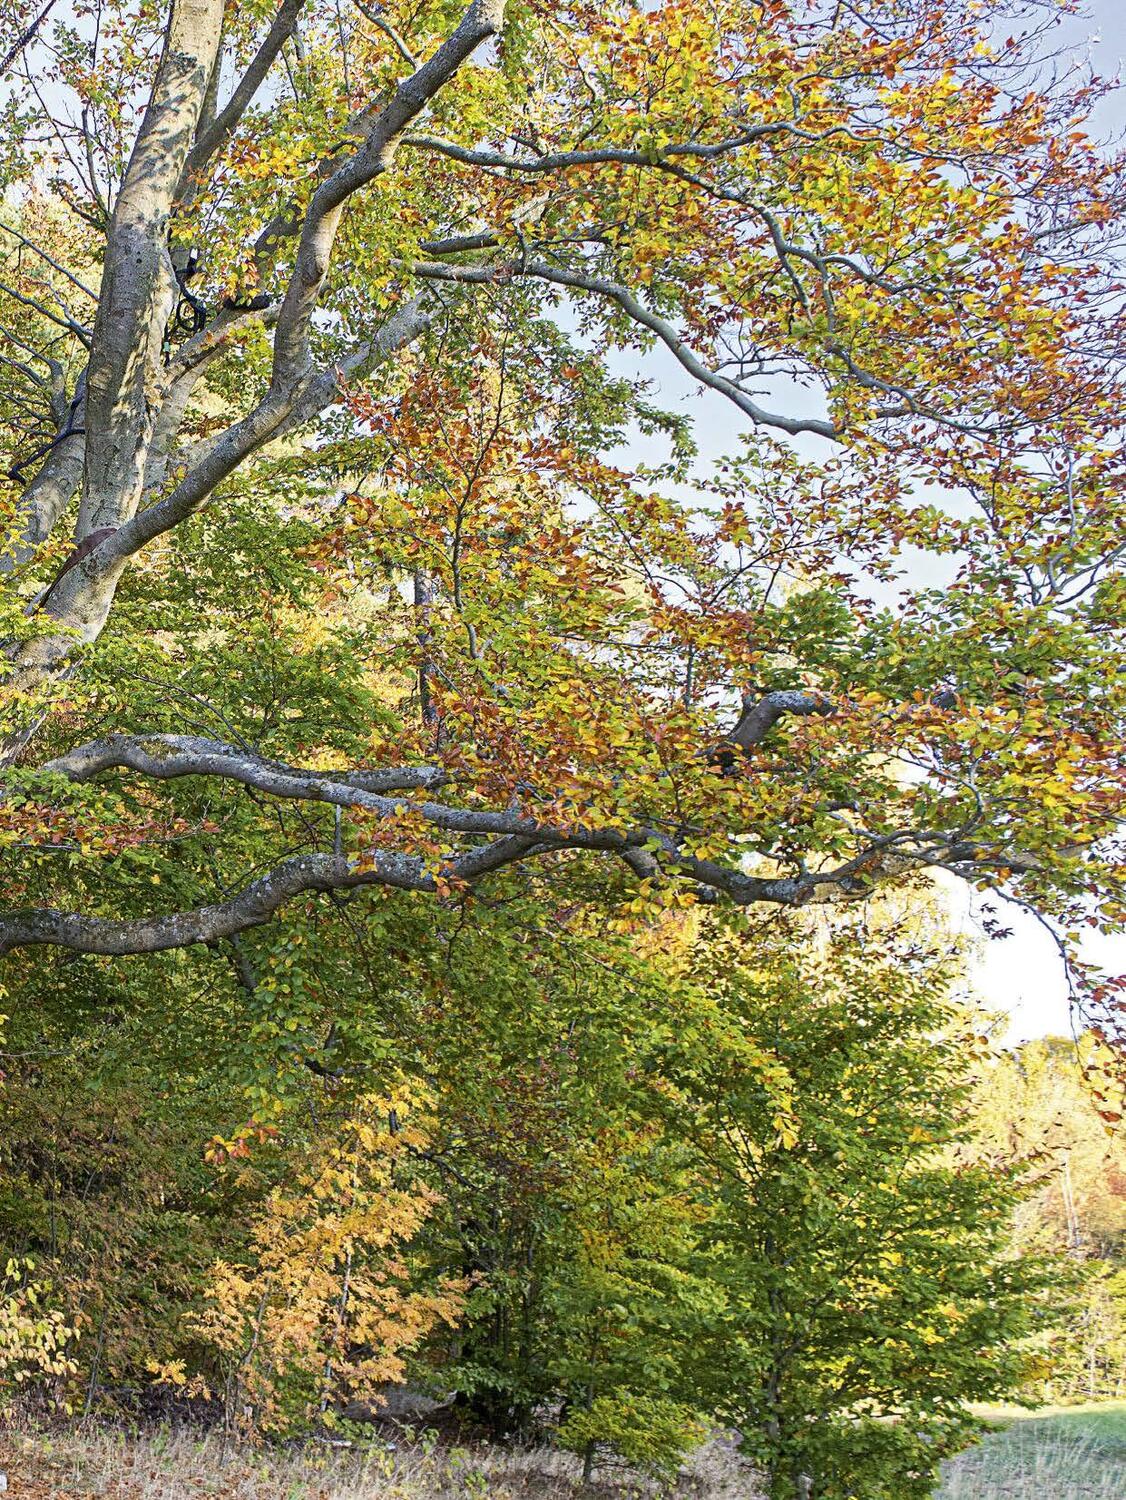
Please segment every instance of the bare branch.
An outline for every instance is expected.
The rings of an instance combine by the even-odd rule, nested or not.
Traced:
[[[719,159],[757,141],[783,135],[819,143],[842,131],[842,127],[819,134],[803,131],[787,122],[772,122],[748,127],[737,135],[715,143],[671,143],[656,149],[642,150],[620,147],[606,147],[550,152],[532,157],[517,157],[502,152],[468,148],[432,135],[410,135],[404,138],[404,144],[436,152],[468,165],[532,175],[561,171],[576,167],[608,164],[661,167],[667,159],[681,157],[705,160]]]
[[[47,0],[46,4],[42,10],[16,39],[3,59],[0,63],[0,76],[7,72],[10,67],[35,37],[39,29],[53,8],[57,0]]]
[[[817,418],[792,417],[762,408],[742,386],[706,365],[695,355],[672,325],[649,309],[626,286],[597,277],[561,269],[540,261],[519,261],[502,266],[450,265],[438,262],[415,262],[411,267],[414,274],[426,280],[490,284],[509,276],[528,276],[574,290],[595,294],[614,302],[634,321],[656,335],[688,373],[701,383],[723,394],[757,425],[775,428],[792,435],[808,433],[834,440],[840,440],[841,432],[832,422]]]
[[[59,327],[75,335],[86,348],[90,346],[93,331],[88,327],[79,323],[67,314],[61,316],[36,299],[16,289],[6,282],[0,282],[0,290],[21,304],[32,309]]]

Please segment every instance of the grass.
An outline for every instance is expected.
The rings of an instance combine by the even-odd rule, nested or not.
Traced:
[[[426,1439],[389,1444],[385,1438],[355,1449],[313,1448],[225,1452],[218,1433],[161,1429],[133,1434],[121,1430],[89,1426],[48,1432],[27,1431],[0,1440],[0,1471],[7,1470],[8,1490],[3,1500],[580,1500],[650,1500],[658,1491],[635,1476],[605,1477],[583,1490],[579,1463],[568,1455],[548,1450],[511,1450],[431,1444]],[[687,1500],[757,1500],[744,1469],[718,1443],[696,1456],[693,1466],[677,1483],[673,1494]]]
[[[998,1408],[982,1414],[1006,1426],[990,1435],[979,1446],[949,1463],[935,1500],[1126,1500],[1126,1401],[1096,1405],[1029,1412],[1016,1408]]]
[[[583,1491],[576,1459],[548,1450],[507,1450],[485,1446],[450,1446],[407,1431],[393,1441],[385,1436],[363,1446],[341,1450],[323,1446],[225,1451],[218,1432],[151,1428],[138,1433],[89,1425],[41,1432],[31,1427],[0,1438],[0,1471],[7,1470],[9,1488],[4,1500],[251,1500],[644,1500],[652,1500],[657,1490],[631,1475],[605,1476]],[[979,1446],[948,1464],[935,1500],[1126,1500],[1126,1402],[1029,1412],[1015,1408],[993,1408],[982,1413],[999,1426]],[[702,1450],[672,1492],[682,1500],[758,1500],[751,1477],[727,1444],[717,1442]]]

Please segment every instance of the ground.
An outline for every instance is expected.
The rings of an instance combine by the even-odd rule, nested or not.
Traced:
[[[219,1433],[158,1430],[140,1434],[90,1428],[48,1433],[29,1430],[0,1438],[0,1469],[8,1475],[7,1500],[343,1500],[568,1500],[580,1492],[578,1467],[569,1457],[544,1450],[510,1453],[495,1449],[438,1445],[410,1430],[359,1450],[322,1447],[254,1453],[226,1451]],[[999,1425],[979,1447],[950,1464],[935,1500],[1126,1500],[1126,1403],[1122,1402],[1033,1413],[1010,1409],[988,1413]],[[753,1480],[726,1445],[714,1444],[698,1456],[691,1472],[679,1480],[673,1492],[684,1500],[757,1500]],[[605,1476],[584,1494],[591,1500],[638,1500],[654,1491],[625,1476]]]
[[[382,1440],[359,1451],[324,1447],[254,1453],[225,1452],[219,1434],[159,1431],[136,1436],[120,1431],[88,1429],[47,1434],[28,1432],[0,1440],[0,1471],[7,1470],[9,1488],[3,1500],[219,1500],[569,1500],[581,1490],[579,1464],[568,1456],[543,1449],[509,1453],[496,1448],[431,1445],[425,1432],[420,1440],[408,1431],[397,1443]],[[683,1500],[755,1500],[756,1492],[749,1476],[720,1444],[697,1457],[693,1472],[677,1482],[674,1493]],[[657,1493],[655,1488],[606,1475],[582,1493],[591,1500],[638,1500]]]
[[[1013,1408],[986,1414],[1005,1424],[979,1446],[949,1464],[937,1500],[1126,1500],[1126,1401],[1092,1406],[1063,1408],[1032,1413]]]

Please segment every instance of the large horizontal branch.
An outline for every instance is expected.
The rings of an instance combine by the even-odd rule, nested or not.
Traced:
[[[310,770],[272,761],[226,743],[197,736],[158,734],[142,737],[116,733],[74,748],[43,766],[43,770],[82,784],[110,769],[126,769],[152,779],[171,780],[191,776],[215,776],[279,798],[319,801],[342,807],[362,808],[390,818],[413,810],[438,830],[466,834],[507,835],[543,840],[582,838],[596,840],[592,847],[607,847],[600,834],[556,830],[514,813],[467,809],[432,801],[419,803],[391,795],[397,792],[438,789],[445,782],[444,773],[438,767],[403,767],[347,772]],[[744,704],[744,712],[728,739],[746,750],[760,742],[770,728],[785,715],[827,714],[833,710],[827,700],[802,692],[776,691]],[[637,847],[653,836],[648,829],[630,843]]]
[[[289,860],[227,900],[187,911],[122,921],[51,909],[16,911],[0,916],[0,954],[24,946],[49,945],[89,954],[120,955],[148,953],[218,941],[268,921],[281,906],[301,894],[344,890],[371,884],[414,890],[434,889],[433,879],[427,877],[420,859],[396,853],[376,855],[362,871],[343,856],[315,852]]]
[[[355,771],[311,771],[268,760],[226,743],[195,736],[160,734],[142,737],[116,734],[81,745],[42,766],[43,773],[60,775],[76,783],[85,783],[109,769],[128,769],[150,778],[166,780],[189,776],[219,776],[279,797],[336,800],[319,794],[319,788],[340,790],[342,798],[352,789],[357,797],[411,790],[429,790],[441,786],[445,778],[439,767],[384,768]]]
[[[201,737],[158,734],[149,736],[114,735],[74,748],[41,769],[82,784],[109,770],[128,770],[159,781],[200,775],[226,781],[275,797],[356,809],[375,816],[389,830],[402,821],[441,836],[448,852],[437,860],[406,850],[390,851],[378,844],[356,856],[314,853],[291,859],[222,903],[125,922],[48,909],[0,913],[0,950],[45,943],[91,953],[128,954],[215,941],[266,921],[282,904],[302,894],[381,886],[432,893],[447,885],[467,887],[508,866],[568,851],[606,854],[622,860],[639,879],[669,874],[692,882],[701,900],[725,897],[740,905],[764,903],[793,907],[864,896],[883,875],[939,867],[970,877],[1035,869],[1039,862],[968,843],[963,832],[917,830],[859,835],[859,852],[836,867],[765,877],[689,854],[669,832],[659,828],[609,829],[574,823],[558,826],[513,811],[466,808],[428,796],[417,800],[406,792],[432,793],[446,782],[440,767],[422,766],[343,771],[306,769],[264,759],[244,749]],[[784,715],[830,712],[827,703],[808,694],[778,692],[746,706],[731,740],[749,749]]]
[[[43,770],[81,783],[108,769],[127,769],[152,779],[169,780],[192,776],[218,777],[279,798],[317,802],[363,810],[390,820],[414,813],[436,831],[448,834],[515,837],[564,846],[609,850],[643,843],[652,835],[648,829],[634,837],[576,827],[560,830],[515,812],[466,808],[433,800],[417,801],[393,793],[410,789],[428,789],[441,784],[440,774],[431,768],[397,768],[348,774],[295,768],[265,760],[234,746],[193,736],[157,735],[143,737],[112,735],[76,749],[44,765]]]
[[[357,859],[335,853],[310,853],[289,859],[226,900],[189,910],[120,921],[50,908],[18,910],[0,914],[0,954],[25,946],[51,945],[83,953],[124,956],[216,942],[268,921],[284,904],[302,895],[381,887],[433,894],[448,886],[469,887],[487,875],[511,865],[548,854],[596,849],[618,856],[643,879],[665,868],[695,882],[701,900],[723,895],[740,905],[765,903],[793,907],[859,897],[871,890],[883,861],[898,871],[940,865],[961,874],[981,874],[982,863],[961,871],[953,861],[962,851],[951,849],[946,859],[920,834],[889,836],[835,869],[775,878],[752,876],[713,862],[682,855],[668,837],[646,829],[635,833],[508,835],[454,854],[437,865],[417,854],[373,848]],[[653,846],[661,848],[661,862],[650,853]]]
[[[565,849],[590,847],[573,839],[545,842],[528,837],[510,836],[468,850],[444,862],[438,871],[419,855],[374,849],[357,859],[334,853],[309,853],[287,861],[225,901],[189,910],[129,920],[102,918],[50,908],[18,910],[0,914],[0,954],[25,946],[50,945],[90,954],[121,955],[148,953],[218,941],[268,921],[282,905],[301,895],[377,886],[433,894],[439,890],[439,875],[446,884],[471,885],[485,875],[528,858]],[[827,890],[825,879],[760,879],[688,859],[684,873],[697,872],[703,883],[741,903],[769,902],[794,906],[818,898],[818,885]],[[626,856],[631,848],[623,835],[608,835],[603,842],[608,851]]]
[[[0,914],[0,955],[20,947],[49,945],[84,953],[123,956],[217,942],[268,921],[282,906],[300,895],[352,890],[373,886],[434,894],[439,888],[437,874],[420,855],[374,849],[358,860],[334,853],[310,853],[290,859],[224,901],[189,910],[129,920],[114,920],[54,909],[30,909]],[[476,848],[446,862],[440,872],[444,881],[469,884],[509,864],[560,848],[513,836]],[[738,901],[765,900],[796,904],[797,881],[757,881],[731,871],[730,892]]]

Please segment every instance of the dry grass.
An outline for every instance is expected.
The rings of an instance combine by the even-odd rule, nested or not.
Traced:
[[[656,1492],[636,1475],[604,1476],[582,1491],[578,1465],[570,1456],[547,1450],[508,1451],[486,1447],[450,1447],[422,1439],[391,1444],[383,1438],[362,1447],[340,1450],[322,1446],[288,1450],[224,1452],[219,1434],[165,1429],[133,1435],[117,1430],[87,1428],[48,1433],[25,1432],[0,1441],[0,1470],[7,1469],[9,1488],[5,1500],[186,1500],[220,1497],[224,1500],[567,1500],[582,1493],[584,1500],[636,1500]],[[747,1473],[721,1444],[702,1450],[673,1492],[687,1500],[755,1500],[756,1493]]]
[[[183,1428],[160,1428],[131,1433],[118,1428],[87,1426],[44,1432],[32,1428],[0,1438],[0,1469],[8,1472],[9,1488],[4,1500],[351,1500],[580,1500],[650,1500],[658,1491],[634,1474],[604,1475],[583,1491],[577,1461],[549,1449],[517,1450],[439,1443],[435,1434],[407,1429],[393,1441],[387,1435],[345,1450],[325,1446],[225,1451],[219,1433]],[[1011,1409],[987,1414],[1009,1425],[948,1465],[935,1500],[1126,1500],[1126,1403],[1031,1414]],[[752,1478],[729,1445],[718,1441],[701,1450],[671,1493],[683,1500],[761,1500]]]

